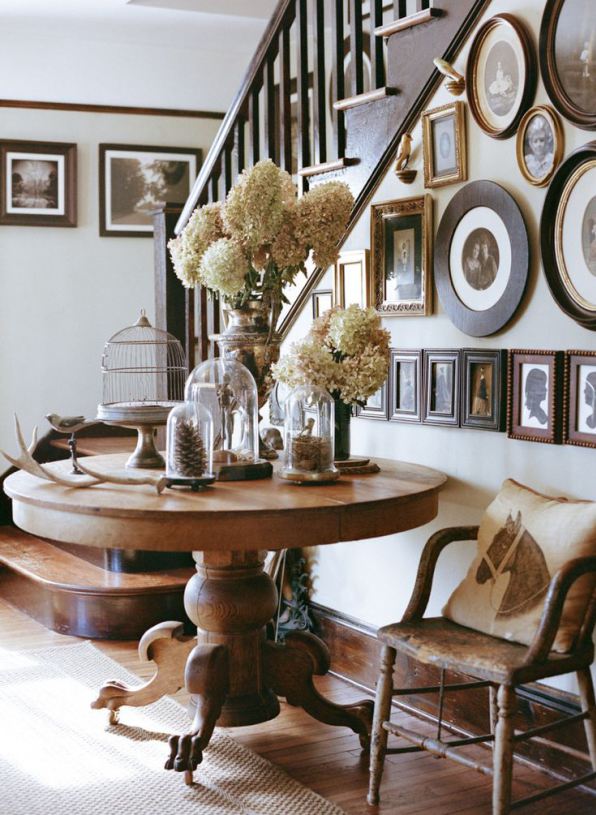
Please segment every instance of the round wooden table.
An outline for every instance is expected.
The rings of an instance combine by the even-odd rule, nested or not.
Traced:
[[[14,523],[27,532],[60,542],[96,547],[168,551],[192,551],[197,570],[185,589],[185,609],[197,628],[197,639],[185,640],[180,622],[166,622],[149,629],[138,644],[140,657],[154,660],[158,669],[150,681],[135,689],[114,681],[104,684],[93,706],[108,708],[115,722],[121,705],[145,705],[185,685],[193,700],[194,720],[187,734],[170,738],[170,755],[165,768],[184,771],[189,782],[216,725],[239,726],[268,720],[279,714],[279,695],[326,723],[349,726],[366,746],[370,732],[372,701],[337,706],[316,692],[312,678],[329,670],[329,654],[323,642],[309,632],[291,632],[282,645],[265,640],[265,626],[277,611],[277,587],[263,568],[266,551],[311,546],[378,537],[411,529],[431,521],[437,515],[439,490],[447,478],[442,473],[416,464],[379,460],[381,473],[346,476],[333,484],[296,486],[280,479],[240,482],[220,482],[198,494],[177,489],[158,495],[148,486],[137,487],[103,484],[87,489],[74,489],[43,481],[22,471],[7,477],[4,489],[12,499]],[[94,456],[94,470],[122,469],[126,456]],[[70,468],[69,461],[46,465],[60,470]]]

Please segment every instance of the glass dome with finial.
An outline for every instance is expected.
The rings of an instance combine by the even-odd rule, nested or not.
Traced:
[[[213,417],[213,457],[214,465],[239,463],[250,464],[258,461],[259,444],[258,427],[258,401],[257,388],[254,377],[244,365],[234,359],[214,358],[198,365],[191,373],[187,380],[185,388],[185,399],[205,406]]]
[[[212,470],[213,438],[213,421],[209,410],[204,406],[194,401],[185,401],[170,411],[167,423],[166,462],[166,477],[175,484],[201,485],[215,479]]]
[[[334,464],[334,400],[327,391],[309,384],[305,384],[294,388],[287,397],[284,404],[284,459],[283,466],[279,473],[281,477],[291,481],[302,482],[310,481],[317,482],[333,481],[340,477],[340,473]]]

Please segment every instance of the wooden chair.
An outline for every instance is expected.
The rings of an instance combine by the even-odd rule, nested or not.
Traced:
[[[481,633],[443,618],[423,618],[430,595],[435,567],[441,551],[452,541],[476,540],[479,527],[455,527],[439,531],[430,538],[423,551],[411,600],[400,623],[387,625],[377,632],[383,647],[373,720],[368,801],[372,806],[379,803],[379,788],[386,754],[427,750],[436,756],[451,758],[462,764],[493,776],[493,815],[506,815],[511,810],[596,778],[596,707],[590,667],[594,656],[592,634],[596,619],[596,589],[592,594],[574,648],[567,654],[550,651],[558,629],[565,598],[572,584],[583,574],[596,571],[596,555],[569,560],[551,579],[537,631],[529,647]],[[579,778],[512,802],[511,793],[513,750],[517,743],[577,720],[583,719],[593,771]],[[490,687],[490,711],[491,733],[478,736],[444,741],[440,738],[441,713],[437,738],[431,738],[389,721],[392,696],[435,691],[440,691],[439,708],[441,712],[444,691],[483,687]],[[520,733],[514,733],[515,689],[517,685],[571,672],[576,671],[581,697],[582,713]],[[397,651],[442,669],[440,686],[435,688],[393,689],[393,669]],[[457,751],[458,747],[480,742],[494,742],[493,767],[485,767]],[[463,684],[443,686],[444,670],[462,672],[478,680]],[[414,746],[387,748],[388,733],[403,737]]]

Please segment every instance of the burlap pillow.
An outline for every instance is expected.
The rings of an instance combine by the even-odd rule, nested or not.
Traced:
[[[443,610],[443,615],[460,624],[491,635],[526,644],[531,642],[539,622],[550,579],[565,562],[577,557],[596,554],[596,502],[569,500],[544,496],[512,480],[506,480],[497,496],[487,509],[480,524],[476,557],[465,578],[454,591]],[[594,585],[594,577],[585,575],[575,583],[568,595],[553,650],[564,653],[572,648]]]

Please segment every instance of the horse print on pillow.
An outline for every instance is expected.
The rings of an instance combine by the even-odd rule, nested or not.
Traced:
[[[520,616],[539,604],[547,592],[550,576],[542,549],[526,528],[522,525],[522,513],[518,511],[514,521],[510,511],[505,524],[495,535],[476,572],[476,582],[481,585],[491,580],[493,584],[490,599],[495,598],[496,620]],[[499,602],[497,586],[503,587],[505,580],[507,586]],[[508,582],[505,576],[509,572]]]

